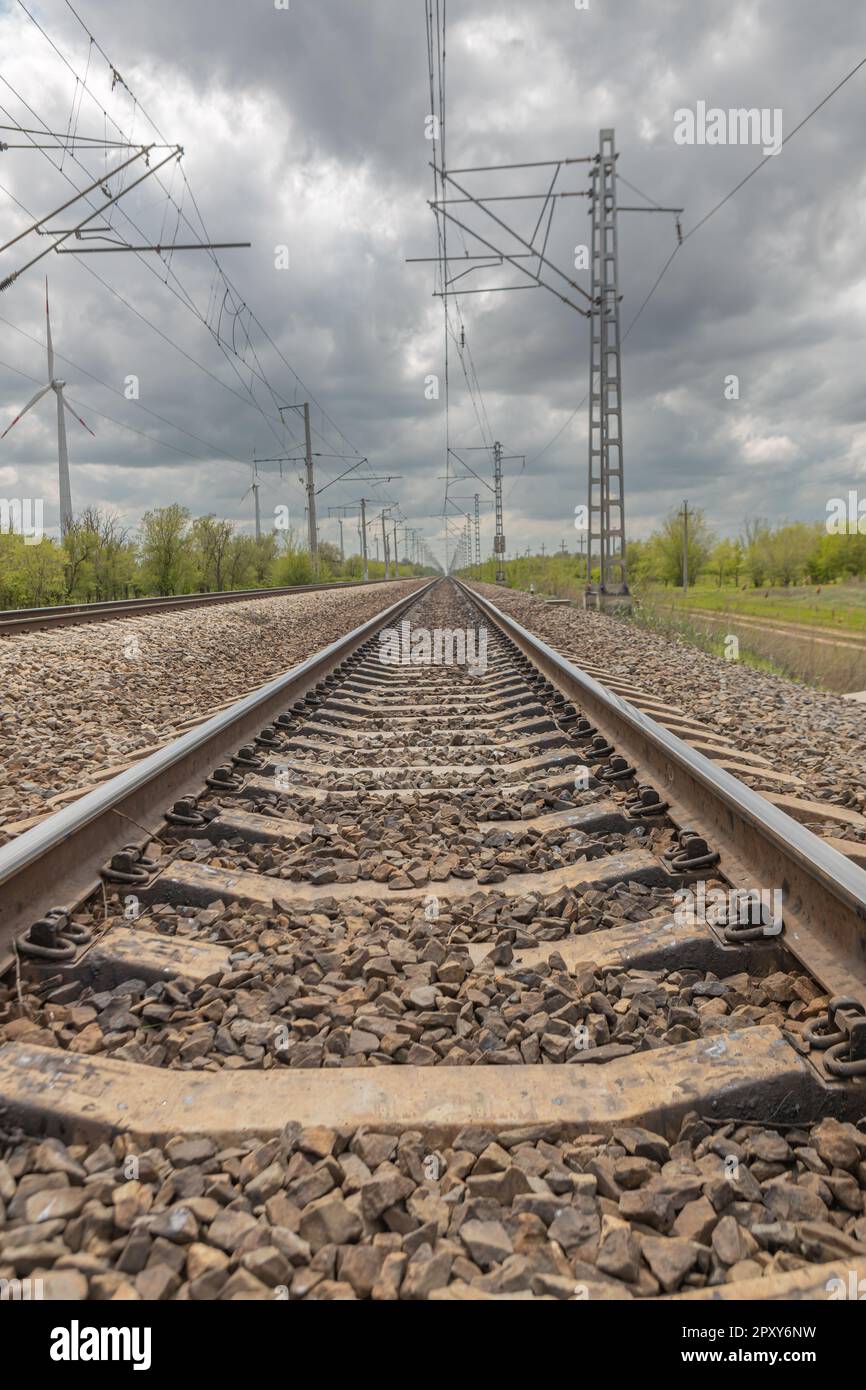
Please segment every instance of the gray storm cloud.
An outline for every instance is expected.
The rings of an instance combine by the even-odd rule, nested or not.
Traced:
[[[443,373],[442,312],[430,266],[405,262],[435,252],[425,119],[430,107],[423,6],[399,0],[293,0],[285,11],[264,0],[152,0],[148,7],[84,0],[80,14],[167,140],[183,144],[189,183],[214,240],[251,240],[252,250],[223,253],[224,266],[287,360],[376,473],[403,477],[381,489],[431,538],[441,531],[445,435],[443,400],[425,400],[424,377]],[[628,530],[643,535],[685,494],[725,530],[755,511],[778,520],[823,516],[826,498],[866,478],[862,345],[866,299],[862,255],[865,68],[682,248],[629,335],[623,359]],[[601,125],[616,126],[621,175],[663,205],[683,206],[686,232],[755,165],[760,148],[676,144],[674,112],[696,106],[782,110],[787,135],[866,50],[866,13],[857,1],[762,0],[720,6],[692,0],[593,0],[585,11],[558,0],[468,0],[448,7],[446,140],[449,167],[591,154]],[[175,501],[251,523],[248,460],[282,452],[269,390],[254,383],[264,414],[249,401],[250,370],[228,359],[201,318],[216,322],[214,266],[203,255],[176,253],[169,274],[153,256],[150,269],[127,255],[48,257],[0,296],[0,418],[7,424],[45,376],[43,275],[49,272],[54,340],[72,400],[98,432],[95,441],[69,421],[73,502],[112,505],[132,524],[144,509]],[[543,290],[461,300],[461,313],[493,435],[528,464],[506,466],[508,547],[572,542],[569,519],[585,492],[585,411],[567,423],[587,389],[587,322]],[[63,62],[16,2],[0,6],[0,120],[101,136],[105,121]],[[35,151],[10,150],[0,155],[0,242],[65,199],[85,175],[66,158],[61,172]],[[65,4],[27,6],[121,126],[144,139],[148,126]],[[56,499],[56,425],[40,406],[0,446],[0,491]],[[675,245],[673,220],[665,215],[621,215],[622,328],[628,327]],[[586,202],[574,197],[557,206],[547,254],[566,269],[589,233]],[[460,446],[483,442],[459,363],[451,350],[451,437]],[[129,212],[155,240],[176,229],[157,188],[147,184],[129,199]],[[286,501],[302,524],[303,496],[295,464],[268,464],[262,507]],[[262,367],[282,403],[304,400],[304,393],[270,344],[252,335]],[[546,186],[540,170],[472,184],[480,192],[532,191]],[[320,452],[350,452],[345,440],[313,409]],[[319,510],[359,497],[361,485],[348,480],[323,493]],[[3,275],[34,253],[32,236],[0,257]],[[525,236],[536,214],[516,203],[508,214]],[[579,164],[562,175],[564,188],[587,187]],[[274,269],[275,247],[290,250],[290,270]],[[739,377],[739,401],[725,400],[724,381]],[[129,376],[138,377],[140,405],[123,394]],[[347,465],[322,458],[323,480]]]

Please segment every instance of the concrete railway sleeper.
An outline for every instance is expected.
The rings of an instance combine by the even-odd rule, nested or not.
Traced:
[[[866,871],[801,825],[796,790],[781,793],[759,758],[682,724],[675,733],[555,652],[467,587],[444,581],[414,591],[338,642],[0,850],[0,1163],[0,1280],[40,1276],[52,1297],[169,1299],[826,1298],[830,1280],[866,1273]],[[767,771],[766,795],[736,780],[732,767]]]

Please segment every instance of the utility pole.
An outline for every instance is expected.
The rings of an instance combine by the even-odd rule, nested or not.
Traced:
[[[618,212],[675,214],[677,241],[683,243],[679,216],[683,209],[657,205],[619,206],[617,196],[617,157],[614,128],[602,128],[599,133],[599,150],[590,171],[591,259],[588,508],[589,517],[586,565],[586,599],[595,606],[603,608],[605,597],[612,596],[621,604],[630,604],[626,567],[621,348],[618,277]],[[599,583],[592,580],[593,542],[598,545]]]
[[[312,453],[309,402],[303,404],[305,436],[306,480],[309,544],[312,566],[314,574],[318,574],[318,540],[316,518],[316,494]]]
[[[688,520],[689,516],[688,505],[688,501],[684,499],[683,506],[683,510],[681,514],[683,521],[683,561],[682,570],[683,588],[685,594],[688,590],[689,580],[688,551]]]
[[[587,562],[587,592],[601,608],[605,595],[627,595],[625,546],[621,352],[618,277],[616,163],[614,129],[600,130],[599,151],[591,172],[591,271],[589,429],[589,544]],[[599,546],[599,585],[592,583],[592,557],[594,540]]]
[[[255,535],[257,544],[261,539],[261,531],[259,493],[260,485],[257,474],[257,463],[254,453],[253,466],[253,479],[246,495],[251,491],[254,496],[255,520]]]
[[[381,514],[383,548],[384,566],[384,577],[387,581],[389,577],[389,548],[386,527],[386,523],[385,510]]]
[[[480,534],[480,495],[476,492],[474,495],[474,560],[477,579],[481,580],[481,557]]]
[[[501,557],[505,554],[505,539],[503,531],[502,484],[502,445],[497,440],[494,444],[494,473],[495,519],[494,554],[497,558],[496,583],[505,583],[505,575],[502,565]]]
[[[408,259],[436,262],[443,278],[435,295],[446,300],[467,293],[505,293],[522,287],[518,284],[476,286],[467,291],[464,278],[476,270],[486,279],[492,259],[513,269],[590,321],[588,520],[585,603],[602,608],[610,595],[621,608],[630,603],[626,572],[624,502],[621,347],[618,280],[617,213],[674,214],[677,243],[684,241],[679,218],[683,208],[663,207],[643,193],[640,206],[618,204],[615,135],[613,128],[602,128],[596,154],[535,162],[553,169],[552,180],[540,193],[489,191],[489,173],[537,166],[508,163],[448,171],[440,149],[441,164],[433,162],[437,193],[431,203],[442,243],[438,255]],[[591,293],[575,281],[573,270],[559,268],[547,254],[550,221],[542,213],[529,240],[489,203],[506,204],[514,199],[538,199],[545,209],[562,198],[588,197],[591,211]],[[454,223],[477,243],[461,257],[459,271],[449,264],[443,222]],[[552,189],[564,167],[584,163],[592,168],[588,190]],[[505,552],[501,520],[501,497],[497,497],[497,527],[493,550],[497,560],[497,582],[505,582],[501,566]],[[477,221],[469,226],[450,210],[454,203],[472,204]],[[465,174],[485,176],[485,194],[475,194],[463,180]],[[593,544],[598,550],[599,582],[593,582]],[[535,244],[545,225],[543,246]],[[487,218],[483,236],[478,217]],[[515,251],[514,239],[525,249]],[[440,101],[445,106],[440,77]],[[530,259],[532,269],[521,263]]]
[[[363,576],[365,581],[369,581],[369,574],[367,540],[366,505],[366,499],[362,497],[360,500],[360,524],[361,542],[363,562]]]
[[[345,560],[343,534],[343,517],[338,517],[339,530],[340,536],[340,552],[341,566]]]
[[[399,566],[398,545],[397,522],[395,518],[393,527],[394,547],[394,577],[399,579]]]
[[[304,419],[307,510],[308,528],[308,542],[313,572],[318,574],[318,534],[316,516],[316,493],[311,435],[309,402],[304,402],[302,406],[287,406],[277,407],[282,421],[282,412],[286,410],[302,410]]]

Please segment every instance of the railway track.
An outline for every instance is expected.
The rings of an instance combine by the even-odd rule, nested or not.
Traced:
[[[350,588],[362,583],[366,585],[387,582],[382,580],[366,581],[339,581],[265,589],[253,589],[101,601],[89,603],[47,606],[34,608],[0,610],[0,637],[85,623],[114,620],[118,618],[202,607],[225,603],[316,592],[320,590]]]
[[[435,582],[406,596],[351,634],[0,849],[0,1201],[0,1278],[42,1277],[54,1297],[174,1299],[829,1298],[837,1280],[866,1277],[866,872],[840,846],[807,830],[815,805],[770,767],[657,703],[603,684],[462,585]]]

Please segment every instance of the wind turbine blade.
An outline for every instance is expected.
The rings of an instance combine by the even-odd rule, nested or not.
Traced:
[[[51,388],[49,384],[38,391],[4,431],[0,435],[0,439],[4,438],[9,432],[23,417]]]
[[[46,309],[47,331],[47,342],[48,374],[49,382],[53,380],[54,376],[54,356],[51,333],[48,294],[48,280],[46,276],[45,287],[46,285]]]
[[[72,408],[61,393],[60,397],[63,401],[63,404],[67,411],[95,438],[95,433],[77,413]]]

